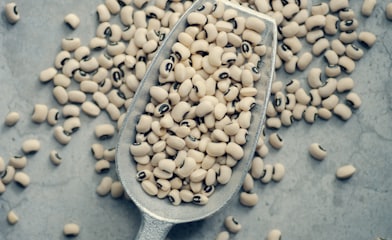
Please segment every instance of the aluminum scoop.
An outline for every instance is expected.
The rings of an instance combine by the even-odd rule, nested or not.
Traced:
[[[136,178],[136,165],[129,151],[130,144],[134,142],[136,133],[135,127],[138,121],[139,116],[144,113],[145,106],[149,101],[149,88],[155,85],[159,85],[158,80],[158,70],[161,62],[169,56],[171,52],[171,47],[177,40],[178,34],[184,30],[186,26],[186,17],[192,12],[196,11],[208,1],[216,4],[216,0],[201,0],[194,3],[184,14],[170,33],[166,38],[153,60],[133,99],[131,106],[129,108],[122,128],[117,146],[116,157],[116,167],[119,178],[126,192],[135,204],[141,211],[143,219],[138,233],[136,239],[145,240],[155,240],[164,239],[171,228],[175,224],[200,220],[205,218],[216,212],[224,206],[240,188],[244,178],[250,167],[258,139],[261,132],[265,117],[266,107],[270,94],[271,83],[273,78],[277,40],[276,25],[274,20],[267,16],[237,5],[224,1],[225,8],[235,8],[240,16],[253,16],[258,18],[265,22],[266,28],[262,35],[263,43],[267,48],[267,53],[262,59],[259,70],[262,74],[261,79],[254,85],[258,90],[256,98],[256,104],[252,111],[252,123],[248,131],[247,142],[243,147],[245,155],[243,157],[234,168],[232,176],[228,184],[216,187],[214,194],[210,196],[207,204],[203,206],[196,205],[191,203],[183,203],[178,206],[174,206],[166,199],[160,199],[152,197],[145,193]]]

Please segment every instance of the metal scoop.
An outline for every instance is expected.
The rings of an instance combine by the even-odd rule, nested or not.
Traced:
[[[205,218],[216,212],[224,206],[240,188],[244,178],[249,169],[254,153],[259,136],[262,131],[267,103],[270,95],[270,90],[274,72],[275,56],[277,41],[276,25],[274,20],[267,16],[228,2],[223,2],[226,8],[235,8],[240,16],[253,16],[258,18],[265,22],[266,28],[262,34],[263,44],[267,46],[267,53],[262,59],[259,69],[262,74],[261,79],[256,82],[255,86],[258,90],[256,98],[256,104],[252,111],[252,123],[248,131],[247,142],[243,147],[245,155],[243,157],[234,168],[232,176],[228,184],[222,186],[218,186],[206,205],[201,206],[190,203],[183,203],[178,206],[174,206],[167,200],[149,196],[143,190],[136,178],[136,165],[129,151],[130,144],[134,142],[136,133],[135,127],[138,122],[139,116],[144,113],[145,106],[149,101],[149,88],[155,85],[159,85],[158,80],[158,70],[161,62],[169,56],[171,52],[171,47],[177,40],[178,34],[186,29],[186,17],[192,12],[196,11],[208,1],[215,4],[215,1],[209,0],[204,1],[202,0],[194,3],[184,14],[170,33],[159,49],[137,91],[129,108],[122,128],[117,146],[116,157],[116,167],[119,178],[126,192],[141,211],[143,219],[138,233],[136,239],[145,240],[155,240],[164,239],[171,228],[175,224],[200,220]]]

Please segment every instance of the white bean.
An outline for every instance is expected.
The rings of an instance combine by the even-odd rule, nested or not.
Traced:
[[[339,167],[336,171],[336,178],[341,179],[341,180],[350,178],[356,171],[356,168],[352,165],[350,164]]]
[[[10,24],[14,24],[18,22],[20,19],[20,15],[18,11],[17,6],[15,2],[9,2],[11,3],[7,3],[4,8],[5,11],[5,15],[7,20]]]
[[[63,234],[68,237],[74,237],[78,235],[79,235],[80,231],[80,226],[75,223],[68,223],[64,225],[63,230]]]

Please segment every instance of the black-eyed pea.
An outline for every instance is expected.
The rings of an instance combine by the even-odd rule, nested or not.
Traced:
[[[269,117],[271,118],[267,118],[265,123],[268,128],[277,130],[278,129],[280,128],[282,124],[280,118],[278,117]]]
[[[51,67],[41,71],[39,76],[39,80],[44,83],[51,81],[56,75],[57,73],[57,69],[53,67]]]
[[[226,143],[220,142],[221,143],[213,142],[208,142],[207,145],[206,150],[207,154],[213,157],[217,157],[222,156],[226,153]]]
[[[15,173],[16,171],[14,167],[10,165],[8,165],[5,170],[2,174],[1,178],[1,182],[5,185],[9,184],[14,178]]]
[[[340,65],[326,65],[324,71],[326,76],[331,78],[339,76],[341,73],[341,69]]]
[[[115,199],[119,198],[124,195],[124,189],[120,181],[115,181],[111,184],[111,188],[110,193],[113,199],[114,197]]]
[[[96,11],[97,17],[99,22],[108,22],[110,20],[111,16],[111,14],[109,10],[105,4],[100,4],[96,7]]]
[[[346,95],[346,101],[347,105],[348,105],[353,108],[356,109],[360,107],[362,102],[358,94],[353,92],[351,92]]]
[[[333,94],[334,95],[331,95],[324,99],[323,100],[321,104],[322,106],[323,107],[329,110],[332,110],[339,102],[339,97],[338,99],[337,95]]]
[[[322,118],[320,119],[328,120],[332,117],[332,113],[329,109],[325,108],[321,107],[323,108],[319,108],[318,111],[318,117]]]
[[[317,40],[312,47],[312,51],[313,55],[318,56],[319,56],[323,53],[330,47],[330,43],[328,39],[326,38],[321,38]]]
[[[41,144],[40,146],[40,141],[37,139],[26,139],[22,144],[22,149],[23,153],[28,154],[36,153],[36,152],[40,150]]]
[[[352,73],[354,71],[355,67],[355,62],[350,58],[346,56],[341,56],[338,63],[339,65],[342,69],[344,71],[347,73]]]
[[[215,239],[216,240],[228,240],[230,239],[230,235],[228,231],[222,231],[218,233]]]
[[[30,178],[25,172],[19,171],[15,173],[14,177],[14,181],[20,186],[24,188],[26,188],[30,183]]]
[[[68,88],[71,84],[71,79],[63,74],[59,73],[60,74],[56,74],[53,79],[53,84],[56,86],[61,86],[65,88]]]
[[[283,41],[284,44],[291,50],[293,54],[297,54],[302,48],[302,44],[300,40],[297,37],[293,36],[292,37],[286,38]]]
[[[55,99],[60,105],[65,105],[68,101],[68,94],[64,87],[60,86],[57,86],[53,88],[52,92]]]
[[[269,142],[272,147],[276,149],[279,149],[283,147],[283,140],[279,134],[277,133],[273,133],[271,134],[270,134],[269,138]]]
[[[322,70],[319,68],[311,68],[307,76],[307,81],[310,87],[313,88],[318,88],[318,87],[322,86],[321,76]]]
[[[53,134],[55,138],[60,144],[64,145],[68,144],[71,140],[71,136],[68,134],[66,132],[62,126],[56,126],[54,129]]]
[[[289,61],[285,62],[284,67],[284,69],[287,73],[292,74],[296,71],[296,69],[297,63],[299,58],[297,56],[293,56]]]
[[[277,182],[281,181],[284,176],[285,172],[285,168],[283,164],[279,163],[275,163],[277,164],[274,164],[273,169],[272,180],[276,182]]]
[[[304,24],[306,20],[309,16],[309,13],[307,9],[301,9],[299,12],[292,17],[291,21],[294,21],[301,25],[302,24]],[[301,3],[303,2],[305,1],[301,1]]]
[[[107,40],[105,38],[95,37],[90,40],[89,45],[88,45],[91,50],[97,50],[106,48],[107,44]]]
[[[334,65],[338,64],[339,57],[336,52],[330,49],[326,51],[325,50],[324,57],[324,58],[329,65]]]
[[[91,145],[90,149],[93,156],[96,160],[101,159],[103,158],[104,148],[105,147],[101,144],[99,143],[95,143]]]
[[[351,20],[355,18],[356,16],[356,15],[353,9],[346,7],[348,8],[344,8],[339,11],[338,15],[340,20],[344,21],[347,20]]]
[[[109,100],[107,96],[103,93],[99,91],[95,92],[94,91],[92,98],[97,105],[100,109],[105,109],[109,103]]]
[[[19,217],[18,216],[15,212],[14,210],[10,210],[7,215],[7,222],[12,225],[14,225],[19,221]]]
[[[363,31],[361,32],[360,32],[358,36],[358,40],[361,44],[367,48],[371,48],[374,44],[376,42],[376,38],[375,34],[374,34],[370,32]]]
[[[349,1],[347,0],[331,0],[329,3],[330,11],[334,13],[347,8],[349,7]]]
[[[243,128],[240,128],[237,133],[234,137],[234,142],[237,144],[242,145],[246,143],[246,138],[248,133],[247,129]]]
[[[309,147],[309,149],[308,150],[310,155],[315,159],[320,161],[324,159],[327,155],[327,151],[318,143],[312,143]]]
[[[324,27],[324,32],[328,35],[335,35],[338,31],[338,26],[339,18],[334,15],[330,14],[329,13],[326,17],[326,23]]]
[[[301,38],[307,37],[306,36],[308,32],[307,28],[306,28],[305,24],[301,24],[300,26],[299,24],[297,35],[296,33],[296,37]]]
[[[366,17],[369,17],[372,13],[374,9],[377,2],[377,0],[363,0],[362,6],[361,9],[361,14]]]
[[[45,121],[47,117],[48,113],[48,107],[46,105],[42,104],[35,104],[34,106],[33,113],[31,118],[33,122],[37,123],[41,123]]]
[[[282,125],[287,127],[292,125],[293,119],[293,115],[291,111],[286,109],[282,111],[280,115],[280,120]]]
[[[217,181],[218,183],[223,185],[228,183],[230,181],[232,173],[232,169],[229,166],[225,165],[221,165],[217,173]]]
[[[345,52],[346,48],[344,44],[338,39],[333,39],[331,42],[331,48],[338,56],[342,56]]]
[[[363,50],[354,44],[350,44],[348,45],[347,45],[345,53],[351,59],[356,61],[361,59],[364,53]]]
[[[150,170],[146,169],[142,170],[139,170],[136,175],[137,182],[138,181],[143,181],[148,179],[153,176],[152,172]]]
[[[121,114],[121,112],[119,108],[115,105],[113,103],[109,103],[105,109],[105,110],[108,114],[111,119],[111,120],[116,121],[120,118]]]
[[[356,171],[356,169],[353,165],[349,164],[347,165],[342,166],[337,169],[335,174],[337,179],[343,180],[346,179],[350,178]]]
[[[60,51],[56,56],[55,58],[54,65],[57,69],[61,69],[65,63],[65,62],[71,58],[71,56],[70,52],[66,51]]]
[[[99,174],[108,172],[110,169],[110,162],[106,160],[102,159],[102,160],[97,161],[95,165],[95,171]]]
[[[77,103],[81,104],[86,101],[87,97],[86,94],[81,91],[77,90],[72,90],[67,93],[68,95],[68,101],[71,103]]]
[[[271,86],[271,94],[275,94],[280,91],[282,90],[283,86],[283,82],[281,81],[274,81]]]
[[[319,93],[319,89],[312,89],[309,91],[309,95],[311,99],[310,102],[310,104],[313,106],[318,106],[320,105],[322,100],[320,95]]]
[[[251,176],[255,179],[257,179],[261,178],[264,173],[264,162],[262,158],[260,157],[254,157],[252,161],[251,166],[250,172]]]
[[[296,3],[292,2],[283,6],[282,11],[281,9],[282,15],[286,18],[284,19],[288,19],[288,20],[295,16],[299,11],[299,7]]]
[[[66,25],[70,27],[71,29],[75,29],[79,26],[80,22],[80,21],[79,17],[75,14],[73,13],[69,13],[71,14],[67,14],[64,18],[64,21]]]
[[[6,115],[4,122],[5,125],[9,127],[13,126],[19,121],[20,117],[19,113],[14,111],[10,112]]]
[[[230,138],[229,137],[223,130],[219,129],[214,129],[211,133],[211,139],[212,141],[221,142],[229,142]]]
[[[120,5],[119,1],[113,0],[105,0],[105,3],[104,3],[107,8],[111,14],[115,15],[119,13],[121,9],[121,5]]]
[[[114,135],[115,131],[115,129],[113,125],[111,124],[100,124],[96,126],[94,132],[96,137],[100,140],[105,140],[110,138]]]
[[[152,150],[150,145],[146,142],[142,142],[140,143],[135,143],[130,145],[130,150],[131,154],[135,157],[140,157],[148,155]]]
[[[200,193],[196,194],[195,194],[192,201],[194,204],[201,205],[206,205],[208,202],[208,197],[206,195],[202,194],[198,194]]]
[[[347,20],[345,20],[341,21],[339,25],[340,31],[344,31],[345,32],[349,31],[353,31],[357,29],[358,25],[358,21],[354,18],[353,19]]]
[[[157,195],[158,193],[158,188],[155,183],[149,180],[143,180],[141,183],[142,188],[148,195],[153,196]]]
[[[162,159],[158,162],[158,166],[160,169],[169,173],[173,173],[176,167],[176,166],[175,162],[169,159]]]
[[[233,216],[227,216],[224,221],[224,225],[227,230],[232,233],[237,233],[241,230],[242,226]]]
[[[282,238],[282,236],[280,235],[282,235],[280,230],[276,229],[271,229],[273,230],[269,231],[268,236],[267,234],[266,240],[281,240]]]
[[[193,201],[194,193],[192,191],[185,189],[181,189],[179,192],[179,193],[181,200],[182,201],[188,203]]]
[[[90,101],[85,101],[87,102],[82,103],[81,108],[83,112],[89,116],[94,117],[98,116],[100,114],[101,110],[96,104]]]
[[[14,156],[10,158],[9,161],[8,165],[11,166],[16,169],[23,169],[27,164],[27,158],[24,156]]]
[[[261,182],[265,184],[269,183],[272,179],[273,174],[274,170],[273,165],[269,164],[265,164],[264,167],[263,174],[260,179]]]
[[[242,192],[240,194],[240,203],[244,206],[248,207],[252,207],[256,205],[257,204],[259,199],[257,194],[256,193],[252,193]]]
[[[385,11],[385,15],[388,20],[392,20],[392,4],[390,3],[389,2],[386,6]]]
[[[285,25],[280,29],[281,33],[284,38],[288,38],[295,37],[297,33],[299,28],[299,24],[293,20]]]
[[[7,3],[4,8],[5,14],[7,21],[11,24],[16,24],[20,19],[20,15],[18,11],[17,6],[15,2],[9,2],[11,3]]]
[[[307,123],[314,123],[316,121],[318,113],[318,109],[314,106],[308,106],[304,112],[304,118]]]
[[[62,157],[60,156],[56,150],[52,150],[49,155],[49,158],[51,162],[55,165],[60,165],[62,161]]]
[[[286,44],[280,44],[277,50],[277,55],[278,53],[279,58],[285,62],[289,61],[293,56],[293,54],[292,52]]]
[[[326,17],[323,15],[313,15],[315,16],[311,16],[305,21],[305,25],[308,31],[311,31],[322,28],[325,26],[326,22]]]
[[[311,15],[327,15],[327,14],[329,11],[329,7],[328,3],[322,2],[321,3],[311,6]]]
[[[286,109],[289,110],[293,110],[294,107],[296,103],[296,99],[295,94],[292,93],[288,93],[286,96]]]
[[[301,120],[307,107],[307,106],[303,104],[297,103],[294,107],[292,111],[293,115],[293,118],[297,120]]]
[[[300,81],[296,79],[292,79],[289,83],[286,84],[285,89],[287,93],[295,93],[300,87]]]
[[[195,170],[194,170],[189,177],[190,181],[196,183],[198,183],[202,182],[205,178],[207,174],[207,170],[200,168]]]
[[[113,162],[115,160],[116,148],[114,147],[106,149],[105,149],[103,153],[103,159],[109,161],[109,162]]]
[[[295,98],[297,102],[297,103],[301,104],[306,105],[311,101],[311,98],[306,92],[303,88],[299,88],[295,93]]]
[[[326,98],[335,92],[337,85],[337,80],[334,78],[328,78],[324,84],[324,85],[318,88],[318,92],[319,94],[322,98]]]
[[[247,173],[245,177],[244,181],[242,185],[242,189],[246,192],[251,192],[254,187],[254,180],[251,174],[249,173]]]
[[[172,189],[167,196],[169,200],[170,203],[176,206],[179,206],[177,205],[181,204],[181,200],[182,202],[180,195],[180,191],[176,189]]]
[[[230,155],[230,156],[236,160],[240,160],[244,155],[244,152],[242,147],[238,144],[233,142],[229,142],[226,146],[226,153]]]
[[[356,39],[357,41],[358,35],[356,31],[348,31],[346,32],[341,32],[339,36],[339,40],[345,44],[348,44],[354,42]]]
[[[63,38],[61,42],[61,46],[62,50],[69,51],[67,52],[72,52],[76,50],[81,45],[81,41],[80,38]],[[63,66],[64,67],[65,63]]]

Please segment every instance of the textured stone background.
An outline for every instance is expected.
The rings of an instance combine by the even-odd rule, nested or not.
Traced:
[[[169,239],[213,239],[223,228],[222,223],[225,216],[234,215],[243,226],[243,231],[231,237],[235,239],[263,239],[271,228],[279,228],[283,234],[283,239],[373,239],[377,236],[392,240],[392,179],[389,175],[392,171],[392,78],[392,22],[386,21],[383,10],[387,2],[380,0],[372,16],[366,19],[359,15],[360,1],[355,1],[355,8],[360,24],[359,30],[371,31],[378,36],[377,42],[358,64],[352,76],[356,83],[354,91],[361,96],[363,104],[348,122],[343,122],[335,117],[328,121],[319,120],[312,126],[301,120],[288,129],[284,128],[278,131],[286,143],[279,152],[271,149],[264,162],[282,162],[286,167],[286,175],[282,182],[265,185],[257,182],[254,190],[259,193],[260,203],[251,209],[240,206],[237,196],[224,210],[204,221],[179,225],[173,228],[169,235]],[[86,1],[69,0],[65,1],[40,0],[36,1],[19,0],[18,4],[22,19],[14,26],[7,25],[3,13],[0,20],[0,120],[10,111],[21,112],[21,120],[14,128],[0,127],[0,155],[6,160],[13,155],[20,154],[21,143],[27,138],[36,137],[41,140],[42,148],[36,155],[30,156],[26,171],[32,179],[30,186],[23,190],[14,183],[9,185],[6,192],[0,198],[0,240],[32,239],[63,239],[62,230],[64,223],[73,221],[81,225],[80,239],[131,239],[136,235],[141,215],[131,202],[124,200],[113,200],[110,196],[103,198],[96,196],[95,189],[101,178],[94,170],[95,162],[88,149],[95,141],[92,130],[96,124],[110,121],[105,115],[95,119],[82,115],[83,127],[66,147],[61,146],[52,138],[52,128],[46,124],[36,125],[29,120],[35,103],[44,103],[50,106],[58,106],[51,94],[52,86],[41,84],[38,80],[39,71],[52,66],[55,55],[59,52],[61,39],[66,36],[78,36],[85,45],[95,32],[95,8],[102,0]],[[311,142],[321,142],[329,151],[329,156],[322,162],[313,161],[308,155],[307,148]],[[352,162],[359,171],[348,181],[337,181],[334,176],[336,167]],[[63,24],[63,17],[72,11],[82,18],[80,27],[74,33]],[[58,167],[54,167],[47,158],[51,149],[58,149],[65,161]],[[15,209],[21,221],[15,226],[9,226],[4,217],[10,209]],[[287,83],[292,77],[303,79],[304,75],[287,76],[280,70],[277,78]],[[105,142],[106,147],[115,146],[115,139]],[[115,176],[114,165],[109,175]],[[312,66],[320,65],[320,61],[316,60]]]

